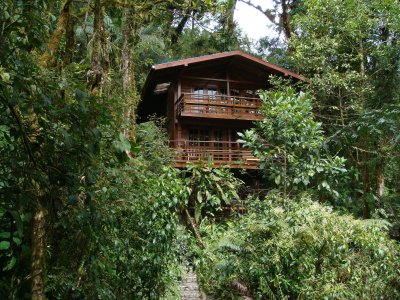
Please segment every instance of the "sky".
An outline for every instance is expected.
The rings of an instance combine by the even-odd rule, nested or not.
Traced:
[[[271,25],[266,16],[254,8],[238,0],[236,7],[234,18],[238,23],[240,28],[242,28],[243,32],[247,34],[250,38],[256,40],[269,34],[273,34],[272,30],[267,27]],[[252,3],[256,5],[260,5],[263,9],[268,8],[272,8],[273,6],[272,0],[251,0]]]

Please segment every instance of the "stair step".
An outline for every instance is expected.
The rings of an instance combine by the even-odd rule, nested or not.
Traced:
[[[180,291],[181,299],[184,300],[204,300],[200,291],[196,275],[193,271],[189,270],[183,277],[180,283]]]

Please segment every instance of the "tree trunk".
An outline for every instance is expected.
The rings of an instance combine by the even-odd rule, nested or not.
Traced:
[[[70,18],[70,10],[71,4],[74,0],[65,0],[61,6],[59,19],[58,19],[55,30],[52,35],[49,42],[48,46],[48,50],[43,53],[39,60],[40,65],[44,67],[48,67],[53,61],[59,46],[62,36],[66,29]]]
[[[173,31],[171,37],[171,45],[175,45],[177,42],[182,33],[184,28],[190,17],[190,11],[189,9],[185,11],[185,15],[182,18],[177,26]]]
[[[64,57],[64,65],[67,65],[71,63],[73,58],[73,54],[75,42],[74,22],[73,21],[71,17],[69,17],[66,23],[66,30],[65,37],[66,41]]]
[[[46,299],[45,294],[45,250],[46,246],[45,233],[45,224],[46,210],[43,205],[39,204],[33,217],[32,230],[32,242],[31,265],[31,269],[32,287],[31,285],[32,300],[42,300]]]
[[[188,209],[185,209],[184,213],[185,212],[187,224],[189,224],[194,235],[200,247],[201,247],[204,249],[208,248],[207,247],[207,246],[201,237],[199,232],[198,232],[196,223],[195,222],[189,212]]]
[[[290,11],[294,4],[295,0],[274,0],[278,5],[280,4],[282,13],[278,14],[274,9],[267,9],[263,10],[260,5],[256,5],[250,0],[238,0],[256,9],[262,13],[267,17],[269,21],[278,27],[279,31],[283,29],[286,39],[289,39],[293,34],[293,30],[291,24],[290,25],[291,19],[291,15]]]
[[[102,85],[103,89],[108,90],[108,88],[110,88],[111,83],[108,77],[108,75],[110,71],[111,66],[110,51],[110,35],[103,20],[105,19],[103,18],[102,17],[101,30],[101,42],[103,57],[102,56],[103,70],[103,81]],[[104,15],[104,11],[102,13],[103,17]],[[104,10],[104,6],[103,9]]]
[[[363,217],[366,218],[370,218],[370,209],[368,204],[367,197],[370,192],[370,185],[367,161],[368,156],[364,154],[364,161],[362,166],[361,167],[361,171],[363,186],[363,197],[362,195],[363,203],[362,207]]]
[[[128,128],[124,130],[124,135],[128,137],[132,135],[135,119],[135,108],[136,104],[135,85],[134,70],[133,53],[135,29],[134,18],[134,11],[131,9],[124,9],[123,22],[123,38],[122,61],[122,82],[123,92],[125,96],[126,102],[126,106],[124,112],[124,116],[126,121],[128,125]]]
[[[94,5],[94,9],[93,13],[94,17],[93,26],[93,33],[92,56],[92,69],[91,92],[94,95],[99,95],[100,93],[102,79],[103,73],[100,62],[101,32],[101,23],[103,18],[102,13],[102,7],[101,0],[95,0]]]
[[[290,39],[292,35],[292,29],[290,23],[290,14],[288,5],[286,0],[282,0],[281,2],[281,6],[282,10],[281,19],[283,30],[287,39]]]
[[[234,33],[235,26],[234,19],[234,14],[237,2],[237,0],[233,0],[230,7],[227,8],[227,10],[224,22],[224,30],[228,35]]]
[[[4,28],[5,23],[4,25],[3,17],[4,13],[2,7],[0,7],[0,28]],[[0,30],[0,45],[4,45],[5,41],[4,42],[5,33],[4,35],[4,30]],[[0,47],[0,57],[3,57],[3,48],[5,46]]]

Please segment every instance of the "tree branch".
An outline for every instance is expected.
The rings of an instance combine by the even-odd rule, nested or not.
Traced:
[[[6,106],[10,109],[11,113],[17,124],[23,141],[24,146],[26,150],[31,161],[35,167],[36,169],[38,166],[38,164],[33,154],[32,150],[30,146],[30,141],[25,131],[23,126],[22,121],[18,113],[12,105],[3,97],[1,97],[1,100],[4,104]]]
[[[238,0],[254,8],[266,16],[270,22],[271,22],[275,25],[279,25],[279,22],[276,21],[276,16],[271,9],[267,9],[263,10],[261,6],[257,5],[256,5],[249,0]]]
[[[207,246],[201,237],[197,229],[197,227],[193,219],[190,215],[189,211],[186,209],[185,208],[185,213],[187,220],[190,225],[192,229],[192,231],[196,238],[200,246],[204,249],[208,248],[207,247]]]

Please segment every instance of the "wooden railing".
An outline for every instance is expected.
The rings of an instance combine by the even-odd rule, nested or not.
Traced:
[[[241,97],[237,96],[217,95],[182,94],[177,101],[177,117],[183,116],[216,118],[229,119],[254,120],[259,120],[263,117],[260,111],[261,103],[259,98]]]
[[[243,148],[242,144],[236,142],[216,141],[198,141],[180,140],[178,141],[170,141],[170,147],[176,149],[176,167],[185,167],[187,162],[197,162],[201,159],[206,160],[210,158],[213,160],[214,165],[229,165],[233,168],[239,168],[258,169],[258,161],[252,154],[250,150]]]

